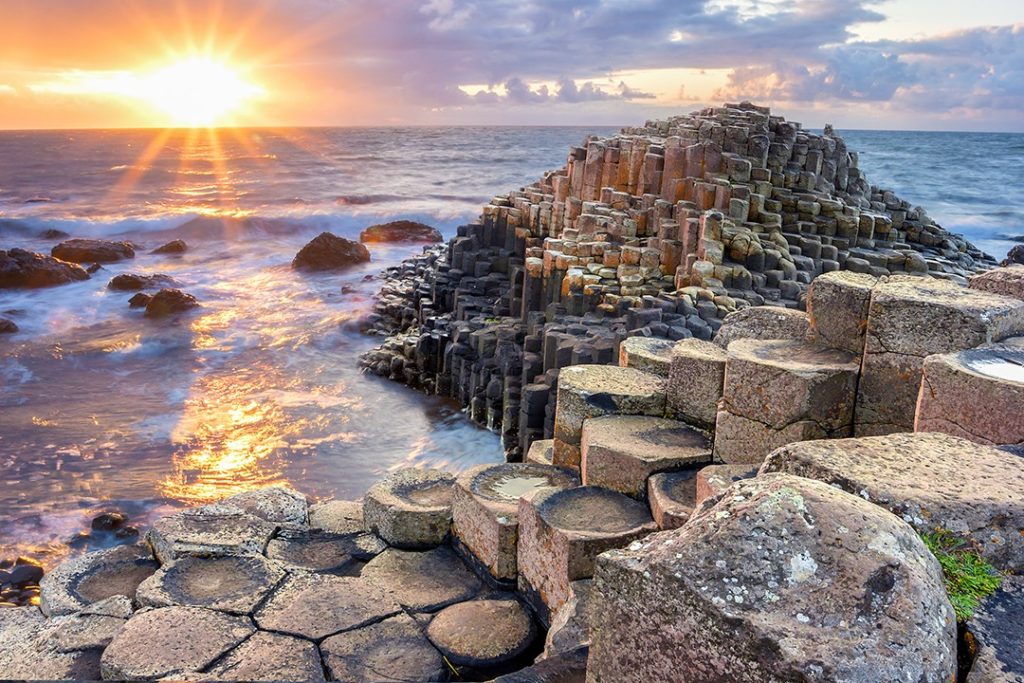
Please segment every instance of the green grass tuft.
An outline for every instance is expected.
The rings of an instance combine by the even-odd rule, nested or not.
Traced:
[[[1002,583],[1003,576],[968,545],[966,541],[945,530],[938,531],[921,534],[924,543],[937,559],[943,571],[947,593],[959,621],[966,621],[972,616],[982,600],[996,591]]]

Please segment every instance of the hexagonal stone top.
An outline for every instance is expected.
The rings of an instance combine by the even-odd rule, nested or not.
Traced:
[[[840,370],[855,373],[859,371],[859,360],[851,354],[837,349],[832,349],[794,340],[772,340],[742,339],[732,342],[727,348],[729,360],[737,360],[766,365],[790,372],[801,374]]]
[[[341,534],[358,533],[365,530],[363,522],[363,501],[329,500],[317,503],[309,508],[309,527],[330,533]]]
[[[283,525],[306,525],[308,517],[308,508],[305,496],[294,489],[286,486],[274,486],[241,493],[222,500],[221,504],[235,506],[252,515],[273,523]]]
[[[324,640],[321,646],[324,661],[332,679],[352,683],[412,682],[424,682],[448,680],[448,670],[440,654],[424,636],[416,622],[406,614],[401,614],[377,623],[341,633]]]
[[[620,346],[619,359],[620,366],[633,368],[664,377],[668,376],[671,363],[672,351],[675,341],[653,337],[634,336],[623,340]]]
[[[561,369],[559,376],[559,391],[565,390],[587,396],[589,401],[595,403],[598,407],[602,407],[602,396],[607,395],[626,397],[635,397],[643,399],[664,392],[664,380],[658,376],[633,368],[599,365],[577,365]],[[613,411],[616,405],[609,405],[608,410]]]
[[[449,531],[451,518],[451,496],[455,477],[449,473],[436,469],[405,468],[392,473],[371,487],[365,496],[363,513],[366,526],[392,545],[414,549],[436,546],[443,542]]]
[[[401,612],[401,607],[378,586],[360,578],[300,573],[290,575],[255,615],[256,622],[263,629],[295,635],[313,640],[319,640],[336,633],[359,627]]]
[[[963,367],[977,374],[994,379],[1017,384],[1024,384],[1024,348],[1009,346],[991,346],[961,351],[954,356],[956,362]]]
[[[473,572],[469,570],[449,547],[443,546],[432,550],[420,552],[389,549],[367,564],[359,576],[387,590],[402,606],[414,611],[434,611],[453,603],[471,599],[481,590],[482,584]]]
[[[262,554],[268,542],[277,528],[277,524],[247,513],[240,508],[232,505],[215,504],[187,510],[156,521],[146,536],[160,563],[168,563],[180,557],[191,555],[245,555]]]
[[[458,485],[469,492],[488,508],[498,513],[515,516],[517,508],[518,498],[546,487],[567,488],[579,485],[578,475],[567,469],[530,463],[504,463],[495,465],[483,465],[467,471],[458,478]]]
[[[261,556],[224,556],[220,557],[185,557],[169,565],[163,567],[139,586],[137,598],[140,605],[151,606],[192,605],[239,614],[250,614],[256,606],[286,574],[281,567]]]
[[[550,526],[564,532],[570,537],[578,535],[585,537],[593,535],[620,534],[645,528],[655,529],[648,506],[620,493],[599,487],[582,486],[555,492],[540,499],[536,506],[539,515]]]
[[[226,652],[250,636],[255,630],[249,618],[201,608],[176,606],[140,611],[131,618],[102,654],[101,667],[104,680],[124,680],[154,679],[203,670]]]
[[[536,627],[530,614],[518,600],[511,599],[464,602],[445,608],[431,622],[427,629],[427,637],[456,665],[485,668],[494,666],[513,660],[524,652],[530,646],[537,634]]]
[[[159,566],[147,545],[140,544],[119,546],[90,553],[66,560],[41,580],[40,608],[46,615],[53,616],[77,612],[91,604],[120,594],[133,599],[140,583],[155,572]]]
[[[360,562],[368,561],[388,547],[376,536],[367,533],[347,534],[327,533],[314,529],[312,530],[293,530],[283,531],[268,543],[266,551],[267,557],[278,562],[287,568],[315,571],[326,571],[347,573],[351,570],[357,570]]]
[[[326,680],[317,647],[309,641],[289,636],[259,631],[220,660],[207,670],[208,678],[216,680],[269,681],[304,681],[317,682]]]
[[[588,444],[597,445],[645,462],[655,462],[661,460],[671,460],[675,462],[703,462],[711,460],[711,443],[703,433],[682,422],[649,416],[611,415],[588,419],[584,426]]]

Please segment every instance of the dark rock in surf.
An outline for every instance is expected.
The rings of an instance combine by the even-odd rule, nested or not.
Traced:
[[[370,257],[368,250],[362,244],[324,232],[312,240],[299,251],[292,262],[292,267],[299,270],[314,271],[334,270],[369,261]]]
[[[147,303],[145,313],[146,317],[156,318],[185,312],[199,306],[197,300],[191,295],[176,289],[161,289]]]
[[[88,273],[78,265],[55,258],[19,249],[13,249],[6,251],[0,249],[0,288],[36,288],[47,287],[89,279]]]
[[[99,263],[109,263],[135,257],[135,252],[131,244],[125,241],[116,242],[103,240],[71,239],[56,245],[51,251],[52,256],[67,261],[78,263],[94,262]]]
[[[0,334],[5,334],[14,333],[19,330],[18,326],[12,321],[8,319],[4,318],[0,318]]]
[[[187,245],[185,241],[180,239],[176,239],[161,246],[155,249],[150,253],[155,254],[181,254],[187,251]]]
[[[50,228],[39,233],[39,237],[43,239],[63,239],[71,236],[68,234],[70,233],[57,229]]]
[[[139,292],[129,299],[129,306],[132,308],[145,308],[149,303],[153,297],[151,295]]]
[[[114,511],[115,512],[104,512],[96,516],[91,522],[91,529],[99,531],[113,531],[122,527],[127,521],[127,516],[122,513]]]
[[[386,223],[373,225],[363,230],[360,234],[360,242],[378,243],[407,242],[426,242],[435,243],[443,241],[443,236],[438,230],[428,225],[413,221],[399,220]]]
[[[102,269],[102,266],[98,263],[94,263],[89,266],[86,270],[90,275],[95,273]]]
[[[155,289],[174,286],[177,283],[169,276],[161,274],[147,275],[126,273],[115,276],[108,284],[108,288],[121,291],[135,291],[145,289]]]

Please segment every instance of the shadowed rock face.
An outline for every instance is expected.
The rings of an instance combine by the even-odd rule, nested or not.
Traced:
[[[370,255],[366,247],[357,242],[336,236],[330,233],[324,232],[313,239],[300,250],[292,261],[292,267],[297,270],[314,271],[323,271],[343,268],[370,260]]]
[[[360,242],[372,243],[377,242],[425,242],[434,243],[443,241],[443,237],[439,231],[432,227],[416,221],[400,220],[371,226],[363,230],[360,234]]]
[[[78,239],[71,239],[54,246],[51,251],[52,257],[76,263],[110,263],[135,257],[134,249],[130,243],[125,241],[117,242],[100,240]]]
[[[985,600],[969,623],[968,627],[977,649],[976,658],[965,682],[970,683],[1015,683],[1024,679],[1024,576],[1005,577],[1001,589]]]
[[[42,288],[89,279],[89,274],[78,265],[21,249],[0,250],[0,288]]]

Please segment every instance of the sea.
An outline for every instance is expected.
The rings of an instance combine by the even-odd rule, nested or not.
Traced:
[[[403,465],[441,467],[454,471],[503,458],[498,436],[471,424],[457,405],[360,372],[357,358],[381,340],[359,333],[359,320],[372,309],[380,271],[421,250],[420,245],[371,245],[372,262],[342,272],[310,275],[292,271],[289,262],[302,245],[322,230],[353,238],[367,225],[398,219],[425,221],[449,237],[494,195],[523,186],[564,163],[568,149],[590,134],[613,134],[616,129],[596,127],[414,127],[378,128],[20,131],[0,132],[0,248],[18,247],[47,253],[58,240],[40,234],[55,229],[76,237],[128,240],[139,245],[136,259],[104,266],[87,281],[41,290],[0,290],[0,315],[14,320],[21,331],[0,337],[0,558],[27,554],[51,566],[63,557],[113,541],[88,533],[90,520],[101,511],[121,510],[139,528],[178,509],[266,485],[289,484],[314,499],[360,497],[379,476]],[[1024,135],[866,131],[841,131],[872,183],[891,187],[951,230],[964,233],[981,248],[1001,257],[1024,230]],[[107,281],[125,272],[169,274],[202,303],[198,311],[180,320],[153,321],[128,306],[129,293],[107,290]],[[172,239],[184,239],[190,247],[182,257],[152,255],[150,250]]]

